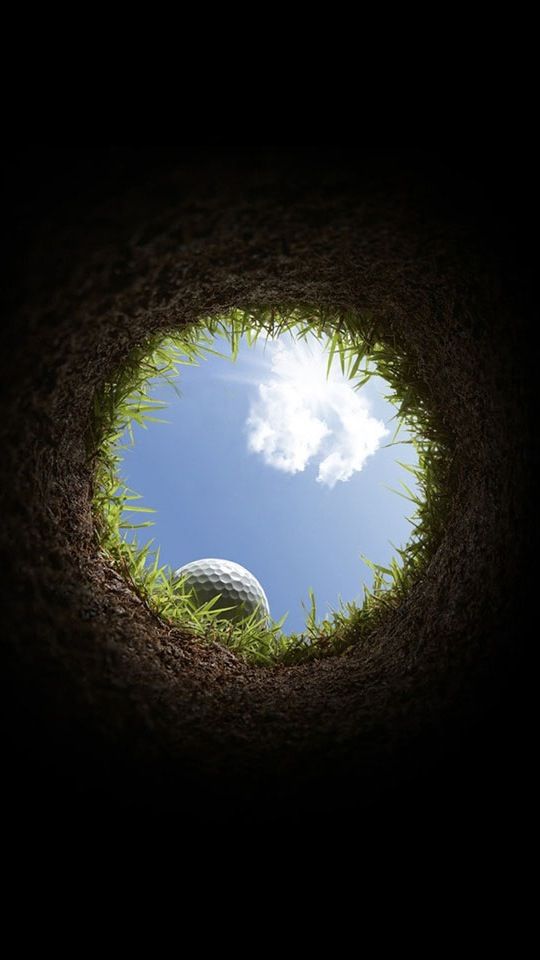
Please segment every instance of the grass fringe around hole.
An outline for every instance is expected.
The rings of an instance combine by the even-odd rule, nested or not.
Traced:
[[[87,449],[95,465],[93,515],[98,546],[104,556],[119,570],[151,612],[169,625],[180,626],[194,637],[222,643],[249,661],[263,665],[292,664],[337,653],[371,634],[390,610],[398,607],[416,580],[421,576],[443,535],[450,504],[448,479],[452,456],[452,437],[428,410],[429,396],[406,353],[382,339],[370,314],[308,307],[233,310],[224,316],[210,317],[165,337],[163,333],[142,343],[95,395]],[[136,531],[153,523],[143,516],[155,512],[138,504],[142,497],[128,488],[120,475],[124,435],[134,442],[133,422],[145,428],[152,422],[164,422],[157,415],[167,405],[150,397],[149,386],[156,376],[174,386],[182,365],[196,365],[209,354],[223,355],[215,346],[220,337],[228,346],[234,361],[243,336],[250,346],[260,337],[274,338],[288,331],[298,338],[327,338],[328,373],[335,362],[358,390],[373,376],[381,376],[392,388],[388,398],[397,407],[397,428],[390,445],[401,443],[397,438],[403,423],[410,430],[419,465],[399,464],[415,476],[419,491],[415,495],[404,482],[399,493],[412,503],[412,535],[404,548],[398,548],[388,568],[362,558],[375,574],[372,588],[365,587],[363,604],[344,603],[326,619],[317,622],[316,599],[310,590],[305,632],[287,635],[282,630],[284,619],[266,624],[255,614],[237,625],[220,618],[218,600],[198,607],[168,566],[160,564],[159,549],[150,541],[139,547]]]

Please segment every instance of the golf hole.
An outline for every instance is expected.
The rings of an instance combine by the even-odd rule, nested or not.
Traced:
[[[96,405],[96,431],[100,434],[94,516],[101,548],[160,619],[180,625],[195,637],[218,641],[258,665],[291,663],[340,652],[373,629],[388,612],[399,605],[426,566],[441,534],[445,508],[446,446],[431,424],[426,399],[411,379],[404,353],[379,339],[372,317],[300,308],[293,310],[234,310],[145,344],[105,388]],[[256,591],[249,592],[250,575],[268,598],[270,618]],[[222,562],[241,565],[231,581]],[[235,608],[235,590],[241,590],[246,606]],[[192,562],[206,560],[196,568],[196,580],[189,578]]]

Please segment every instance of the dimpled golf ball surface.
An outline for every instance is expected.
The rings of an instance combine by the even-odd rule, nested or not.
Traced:
[[[248,616],[258,609],[261,616],[270,617],[269,605],[262,587],[256,578],[245,568],[239,564],[228,560],[209,558],[191,562],[178,569],[175,573],[176,577],[185,577],[185,588],[194,590],[198,603],[202,604],[221,594],[215,608],[235,607],[223,613],[223,618],[236,621]]]

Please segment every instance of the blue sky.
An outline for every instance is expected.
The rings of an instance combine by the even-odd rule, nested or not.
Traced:
[[[361,553],[385,565],[394,552],[389,540],[401,547],[409,537],[412,505],[386,488],[412,479],[395,461],[416,462],[412,445],[383,448],[393,437],[395,408],[382,398],[389,387],[377,377],[356,393],[342,376],[337,361],[326,378],[327,358],[313,338],[304,346],[283,335],[279,340],[249,347],[243,341],[236,362],[210,356],[197,367],[182,367],[178,385],[181,397],[163,383],[155,385],[151,395],[167,401],[166,424],[151,424],[146,431],[135,427],[136,444],[125,455],[121,473],[130,487],[143,495],[143,503],[156,509],[154,527],[140,533],[154,538],[161,549],[161,561],[174,568],[207,556],[233,560],[248,568],[260,581],[266,593],[274,620],[289,612],[283,629],[298,632],[303,629],[309,587],[315,590],[319,618],[338,606],[340,596],[346,601],[363,599],[363,584],[371,585],[373,575],[360,558]],[[216,349],[227,350],[222,341],[216,341]]]

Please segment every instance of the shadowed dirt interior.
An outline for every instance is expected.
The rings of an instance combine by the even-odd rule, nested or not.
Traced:
[[[208,817],[290,812],[389,804],[422,794],[426,803],[470,791],[491,792],[499,775],[517,777],[520,758],[513,745],[520,726],[514,691],[524,655],[518,623],[530,590],[524,563],[530,502],[528,485],[527,374],[516,348],[525,335],[525,313],[513,260],[504,260],[503,231],[490,236],[491,220],[471,189],[459,206],[446,174],[429,177],[430,163],[389,162],[358,156],[306,163],[304,157],[150,158],[126,164],[115,155],[94,158],[60,152],[46,157],[45,174],[27,162],[24,173],[41,187],[14,197],[20,232],[5,356],[2,456],[5,481],[2,560],[5,569],[4,634],[11,672],[10,727],[17,735],[10,753],[14,802],[20,803],[18,783],[60,807],[88,802],[104,810],[110,801],[128,808],[180,809]],[[93,480],[89,427],[94,391],[146,336],[231,308],[258,305],[314,304],[372,311],[379,334],[401,346],[430,409],[446,423],[456,445],[451,480],[452,508],[445,537],[427,571],[400,609],[390,613],[376,635],[340,656],[295,667],[266,669],[247,665],[221,646],[198,643],[159,622],[97,551],[91,516]]]

